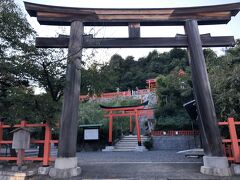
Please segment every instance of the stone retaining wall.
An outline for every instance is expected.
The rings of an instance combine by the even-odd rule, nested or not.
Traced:
[[[184,150],[194,148],[199,148],[200,146],[200,140],[199,136],[195,136],[195,138],[194,140],[194,136],[187,136],[183,135],[185,136],[153,136],[153,150]]]

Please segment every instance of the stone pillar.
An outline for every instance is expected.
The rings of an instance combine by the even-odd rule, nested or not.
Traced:
[[[62,112],[61,116],[60,131],[59,142],[58,157],[55,162],[55,167],[51,169],[49,175],[56,178],[68,178],[72,176],[76,176],[81,173],[81,169],[77,165],[76,148],[77,140],[77,136],[78,122],[77,124],[78,116],[79,105],[80,85],[80,70],[81,66],[82,46],[82,36],[84,32],[84,27],[82,22],[78,21],[73,21],[71,24],[70,38],[69,40],[67,69],[66,76],[66,83],[64,93],[64,98]]]
[[[201,167],[201,172],[205,174],[217,175],[222,176],[227,176],[231,175],[231,171],[230,171],[227,158],[224,156],[220,133],[217,123],[217,120],[210,87],[205,60],[202,49],[202,44],[198,28],[198,24],[196,20],[187,20],[185,24],[185,31],[187,36],[188,42],[188,48],[191,60],[190,62],[192,70],[192,79],[196,101],[200,124],[202,125],[202,132],[204,133],[202,136],[206,144],[204,150],[205,155],[203,159],[204,161],[204,166]]]

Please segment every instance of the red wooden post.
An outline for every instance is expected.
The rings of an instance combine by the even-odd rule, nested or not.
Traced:
[[[139,111],[135,110],[135,115],[136,127],[137,133],[138,145],[141,146],[141,142],[140,129],[138,116],[138,112]]]
[[[130,134],[132,134],[132,115],[130,115],[130,123],[129,121],[130,125]]]
[[[47,123],[46,122],[45,133],[44,148],[43,162],[43,166],[47,166],[49,165],[50,149],[50,145],[51,133],[51,129]]]
[[[234,118],[228,118],[229,127],[229,131],[232,144],[232,149],[234,160],[236,163],[240,163],[240,152],[238,144],[238,139],[235,125]]]
[[[112,111],[110,111],[109,120],[109,146],[113,145],[112,144],[112,126],[113,122]]]

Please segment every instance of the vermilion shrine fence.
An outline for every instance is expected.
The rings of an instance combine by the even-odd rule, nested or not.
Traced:
[[[20,124],[17,124],[13,126],[4,124],[3,122],[0,122],[0,149],[2,144],[11,144],[14,142],[11,140],[4,140],[3,137],[3,130],[9,128],[31,128],[44,127],[45,129],[45,136],[44,140],[37,140],[31,139],[30,143],[33,144],[44,144],[44,150],[43,157],[28,157],[24,156],[24,150],[18,150],[17,155],[17,157],[6,156],[4,157],[0,156],[0,160],[4,160],[8,161],[10,160],[14,160],[19,164],[22,158],[23,161],[42,161],[44,167],[49,165],[49,161],[53,161],[56,159],[55,158],[50,156],[51,147],[51,143],[58,143],[58,140],[52,140],[52,131],[49,125],[50,124],[45,123],[39,124],[28,124],[27,121],[23,120],[22,120]]]
[[[187,130],[172,131],[174,130],[167,131],[164,131],[160,130],[162,131],[153,131],[150,133],[154,136],[165,136],[163,135],[168,136],[172,136],[183,135],[187,135],[185,136],[189,135],[190,136],[195,135],[199,135],[199,131]]]
[[[94,96],[85,95],[81,95],[80,97],[80,101],[83,101],[91,99],[110,99],[118,97],[128,97],[136,95],[140,96],[141,101],[143,101],[143,96],[146,94],[150,93],[151,91],[155,91],[156,87],[156,79],[149,79],[147,80],[146,81],[147,85],[148,85],[147,89],[136,89],[136,91],[129,91],[131,90],[126,91],[114,92],[103,93],[99,96],[93,95]]]
[[[231,161],[235,163],[240,163],[240,147],[239,145],[240,139],[238,139],[237,130],[236,125],[240,125],[240,123],[239,121],[235,121],[234,118],[228,118],[227,122],[218,122],[219,126],[228,126],[230,138],[228,139],[223,138],[222,141],[223,142],[225,155],[227,156],[229,161]]]
[[[133,95],[131,91],[109,92],[110,93],[103,93],[99,96],[94,95],[96,96],[82,95],[80,97],[80,101],[85,101],[91,99],[110,99],[118,97],[125,97],[136,96],[140,96],[141,103],[142,101],[143,103],[143,99],[144,95],[150,93],[152,89],[151,90],[149,89],[140,89],[136,91],[135,90]]]
[[[218,125],[221,126],[228,126],[229,132],[229,137],[228,139],[224,138],[222,138],[222,142],[224,147],[224,152],[230,162],[239,163],[240,163],[240,148],[239,144],[240,142],[240,138],[238,138],[237,130],[236,126],[239,125],[240,125],[240,122],[239,121],[235,121],[234,118],[227,118],[229,119],[225,122],[218,122]],[[187,131],[181,130],[183,131],[153,131],[150,133],[154,136],[167,136],[186,135],[199,135],[199,131]]]

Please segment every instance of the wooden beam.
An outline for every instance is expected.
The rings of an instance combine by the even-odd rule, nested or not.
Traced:
[[[199,34],[198,25],[196,20],[186,20],[185,31],[186,32],[189,45],[188,48],[190,56],[190,63],[192,70],[192,79],[194,91],[195,98],[197,103],[198,116],[199,122],[200,120],[201,137],[203,137],[205,143],[204,152],[206,156],[224,156],[221,139],[219,129],[217,124],[217,120],[209,82],[205,60],[202,48],[202,44],[201,39]]]
[[[100,38],[93,38],[88,36],[84,36],[83,41],[83,45],[82,43],[83,48],[161,48],[184,47],[188,47],[187,37],[185,36],[168,37],[156,38]],[[221,36],[213,37],[205,35],[201,35],[202,46],[205,47],[219,47],[234,46],[235,44],[234,37],[232,36]],[[65,36],[66,37],[53,38],[49,38],[37,37],[36,42],[36,47],[43,48],[66,48],[68,47],[69,37]]]
[[[58,156],[61,157],[75,157],[76,155],[77,134],[78,120],[79,103],[80,89],[80,80],[81,80],[80,76],[82,49],[82,37],[84,29],[82,22],[77,21],[73,21],[71,25],[70,35],[68,49],[68,59],[66,75],[66,80],[64,92],[63,104],[61,116],[61,122],[59,139],[59,143]]]
[[[140,38],[140,23],[130,23],[128,24],[129,38]]]
[[[37,17],[40,24],[45,25],[58,25],[69,26],[73,20],[78,20],[83,22],[85,26],[128,26],[128,23],[132,23],[139,22],[141,26],[181,25],[184,25],[185,21],[189,19],[195,19],[201,24],[219,24],[226,23],[231,20],[231,16],[235,16],[239,12],[240,8],[240,3],[225,4],[212,6],[187,7],[177,8],[154,8],[148,9],[144,8],[140,9],[110,9],[88,8],[83,8],[63,7],[43,5],[25,2],[25,7],[31,17]]]
[[[111,114],[112,117],[123,117],[132,116],[135,114],[133,113],[122,113],[120,114]],[[108,114],[103,116],[106,118],[111,116]]]

